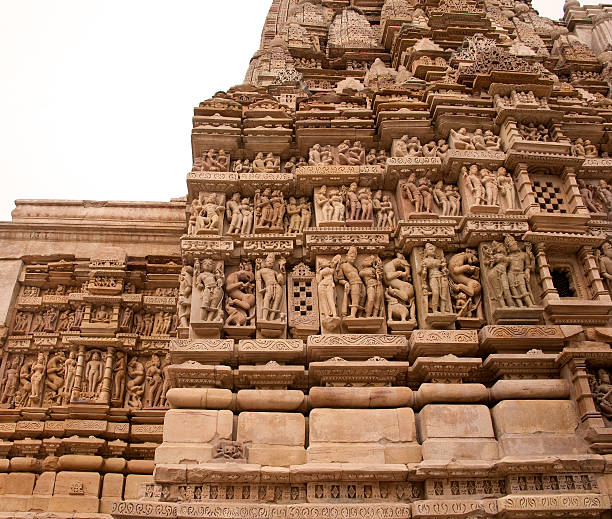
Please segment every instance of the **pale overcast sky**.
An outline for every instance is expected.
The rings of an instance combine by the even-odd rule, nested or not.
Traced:
[[[32,198],[107,200],[166,200],[186,194],[185,176],[191,167],[190,134],[193,107],[216,92],[242,82],[251,56],[258,48],[261,29],[272,0],[165,0],[0,0],[0,221],[9,221],[14,199]],[[556,19],[562,16],[563,0],[534,0],[533,5],[543,15]]]

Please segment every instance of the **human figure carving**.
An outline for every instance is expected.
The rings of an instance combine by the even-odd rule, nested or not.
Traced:
[[[162,380],[161,363],[158,354],[153,354],[150,361],[147,362],[145,366],[145,381],[144,404],[145,407],[158,407],[160,401],[162,386]]]
[[[46,368],[45,357],[44,353],[38,353],[36,361],[31,365],[30,374],[30,395],[28,405],[33,406],[40,406],[42,403],[43,379],[45,375]]]
[[[311,204],[307,197],[300,197],[300,211],[301,217],[300,221],[299,232],[303,232],[305,228],[310,226],[311,221],[312,217],[312,213]]]
[[[499,190],[499,198],[502,208],[507,211],[516,209],[514,189],[514,184],[512,179],[507,171],[504,167],[500,167],[497,172],[497,182]]]
[[[350,318],[358,318],[358,312],[362,309],[360,305],[362,294],[365,290],[365,287],[359,273],[356,263],[358,253],[356,247],[350,247],[344,259],[340,261],[336,269],[335,278],[343,287],[344,293],[342,304],[341,314],[344,318],[347,314]]]
[[[481,284],[479,280],[480,269],[478,265],[478,258],[475,251],[471,249],[466,249],[465,251],[454,254],[448,261],[448,269],[451,282],[452,291],[455,297],[456,305],[455,311],[461,317],[471,317],[480,304],[482,288]]]
[[[49,360],[46,367],[46,371],[45,386],[47,390],[46,399],[53,403],[59,403],[61,400],[61,391],[60,391],[64,384],[64,368],[66,359],[64,353],[61,351],[53,355]]]
[[[365,286],[365,304],[364,309],[365,317],[379,317],[383,308],[383,300],[384,296],[382,283],[383,275],[383,268],[381,260],[376,256],[369,256],[364,262],[362,267],[359,272]]]
[[[125,353],[121,351],[116,351],[113,367],[113,384],[111,398],[113,400],[123,400],[123,396],[125,391],[127,360]]]
[[[179,321],[179,327],[186,328],[189,326],[189,322],[191,311],[191,301],[193,281],[193,267],[189,266],[184,266],[179,277],[179,294],[177,306],[178,306],[177,310]]]
[[[87,392],[91,394],[98,394],[99,386],[102,380],[104,371],[104,364],[100,352],[94,351],[91,356],[91,357],[86,366],[85,374],[85,378],[87,382]]]
[[[529,307],[536,306],[529,286],[531,273],[534,263],[534,259],[531,250],[531,244],[526,244],[526,251],[521,251],[516,241],[512,236],[508,235],[504,241],[507,250],[509,262],[508,273],[508,280],[511,293],[516,305],[520,307],[524,306]]]
[[[7,366],[2,394],[0,396],[0,404],[7,404],[9,407],[13,405],[17,389],[19,385],[19,370],[21,359],[16,355]]]
[[[194,266],[194,274],[197,286],[200,292],[200,306],[201,310],[200,321],[210,322],[222,320],[221,309],[222,292],[219,298],[219,287],[224,285],[224,276],[220,270],[215,268],[213,260],[206,258],[201,263],[196,259]]]
[[[423,280],[423,286],[428,288],[424,290],[428,301],[429,312],[434,313],[448,313],[452,312],[448,279],[448,270],[444,257],[438,257],[436,246],[430,243],[426,243],[422,260],[421,272],[421,276]]]
[[[460,128],[457,132],[453,129],[450,130],[451,141],[452,141],[455,149],[464,150],[474,150],[475,148],[470,135],[468,135],[466,128]]]
[[[414,212],[421,213],[423,209],[423,194],[417,185],[416,175],[415,173],[411,173],[406,182],[402,183],[402,196],[406,199],[410,201],[414,207]]]
[[[327,192],[327,187],[323,184],[315,194],[314,197],[315,204],[319,207],[323,217],[323,221],[328,222],[332,220],[334,210]]]
[[[319,260],[319,264],[316,272],[317,288],[319,300],[319,306],[323,321],[324,327],[330,330],[334,329],[338,326],[339,322],[336,301],[336,286],[334,278],[335,271],[340,263],[341,255],[335,255],[330,262],[323,258]]]
[[[285,315],[281,311],[281,307],[283,299],[283,293],[286,276],[285,271],[286,259],[280,258],[278,262],[278,271],[275,267],[275,257],[274,253],[269,253],[264,260],[258,259],[256,271],[256,277],[257,285],[261,287],[258,291],[263,294],[261,313],[263,321],[273,321],[285,319]]]
[[[485,190],[480,177],[477,165],[472,165],[468,170],[464,165],[462,168],[462,172],[467,186],[472,195],[474,205],[483,205],[485,194]]]
[[[232,196],[226,203],[226,218],[229,223],[228,234],[240,234],[242,225],[243,216],[240,210],[241,194],[237,192],[232,195]]]
[[[485,195],[485,204],[491,206],[498,205],[499,201],[498,197],[499,189],[497,178],[489,169],[483,168],[480,172],[481,181],[484,189]]]
[[[395,320],[394,316],[398,311],[402,321],[414,320],[416,313],[414,288],[412,282],[410,265],[402,253],[398,252],[394,258],[384,263],[383,268],[383,276],[386,287],[385,295],[388,305],[388,321]],[[403,306],[407,311],[405,314],[397,305]]]
[[[247,261],[241,263],[239,269],[229,274],[226,278],[226,292],[227,296],[225,305],[227,316],[225,323],[228,326],[249,326],[255,315],[255,306],[254,283],[255,279],[251,263]]]
[[[70,402],[71,394],[74,386],[77,364],[77,356],[75,351],[71,351],[68,357],[64,363],[64,370],[63,377],[64,381],[62,389],[62,404],[65,405]]]
[[[144,393],[145,371],[144,365],[134,355],[128,364],[127,374],[128,374],[126,401],[126,406],[136,409],[142,408],[142,398]]]

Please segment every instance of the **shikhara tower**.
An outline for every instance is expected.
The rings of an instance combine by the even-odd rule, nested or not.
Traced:
[[[567,1],[562,22],[540,18],[527,0],[274,0],[244,82],[196,106],[192,132],[193,168],[187,175],[187,197],[164,203],[17,200],[12,222],[0,224],[0,327],[3,349],[0,377],[0,510],[8,517],[93,517],[135,518],[550,518],[609,518],[612,487],[612,296],[612,137],[612,8]]]

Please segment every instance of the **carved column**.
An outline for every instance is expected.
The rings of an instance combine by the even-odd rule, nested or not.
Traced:
[[[586,363],[585,359],[573,358],[563,367],[562,374],[570,381],[570,391],[572,397],[576,403],[578,416],[581,422],[588,427],[601,427],[604,425],[600,414],[597,410],[593,400]]]
[[[564,188],[565,188],[566,202],[574,214],[580,214],[588,216],[590,213],[586,206],[584,205],[576,177],[575,168],[566,167],[563,173],[562,177]]]
[[[85,368],[85,353],[86,349],[84,345],[79,346],[79,347],[75,377],[70,399],[71,403],[79,400],[82,386],[82,382]]]
[[[592,247],[583,246],[577,255],[583,266],[590,289],[593,300],[608,302],[611,301],[610,295],[600,274],[596,259],[594,256]]]
[[[560,299],[557,289],[554,286],[549,264],[546,254],[546,245],[543,243],[536,243],[536,260],[541,281],[542,291],[542,299],[547,300],[555,299],[556,300]]]
[[[115,349],[114,347],[108,347],[106,356],[105,361],[105,365],[103,377],[102,384],[97,401],[97,403],[104,404],[109,404],[111,400],[111,386],[113,370],[114,353]]]
[[[532,214],[536,214],[540,212],[540,207],[535,198],[532,188],[532,183],[529,176],[527,163],[518,163],[514,172],[514,178],[515,184],[522,210],[523,210],[524,214],[528,216]]]

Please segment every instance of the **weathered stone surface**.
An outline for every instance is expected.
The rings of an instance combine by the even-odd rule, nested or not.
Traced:
[[[341,409],[315,409],[311,412],[309,420],[309,443],[320,442],[406,442],[415,441],[416,435],[414,412],[409,407],[391,410]]]
[[[309,394],[309,403],[312,408],[378,408],[401,407],[407,407],[412,406],[413,392],[410,388],[404,387],[311,387]]]
[[[164,419],[164,442],[177,443],[209,443],[217,439],[230,439],[232,432],[232,412],[227,410],[216,411],[208,410],[172,409],[167,412]]]
[[[432,438],[494,438],[491,416],[488,408],[483,405],[447,405],[431,404],[423,407],[418,416],[419,436],[422,441]]]
[[[237,441],[250,442],[254,444],[296,446],[304,446],[306,430],[305,419],[302,414],[290,413],[277,413],[265,412],[261,413],[247,412],[243,412],[238,416],[237,435]]]

